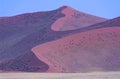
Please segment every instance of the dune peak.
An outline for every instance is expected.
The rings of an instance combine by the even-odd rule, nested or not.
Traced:
[[[55,20],[57,21],[53,23],[51,27],[52,30],[56,31],[60,31],[73,30],[81,28],[92,25],[98,23],[105,21],[106,19],[99,17],[95,17],[97,16],[92,15],[82,12],[80,12],[75,9],[68,6],[62,6],[61,8],[60,6],[61,13],[65,15],[65,16],[60,18],[57,20]]]

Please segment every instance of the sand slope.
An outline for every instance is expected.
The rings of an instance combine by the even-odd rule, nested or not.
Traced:
[[[31,51],[32,48],[37,45],[40,44],[53,40],[61,38],[66,36],[70,34],[72,32],[68,32],[65,34],[61,32],[59,33],[52,30],[51,29],[51,25],[57,20],[65,16],[66,15],[62,13],[63,8],[61,6],[61,8],[51,11],[42,12],[28,13],[14,16],[10,17],[0,18],[0,70],[7,71],[23,71],[27,72],[29,71],[33,72],[37,71],[36,72],[40,71],[44,72],[48,69],[48,65],[44,63],[40,60],[38,60],[36,56]],[[31,61],[31,63],[39,63],[33,65],[29,64],[29,61]],[[15,64],[20,64],[20,66],[19,66]],[[42,69],[43,65],[45,67]]]
[[[119,71],[120,69],[120,32],[120,27],[110,27],[108,28],[103,28],[89,31],[72,35],[58,40],[56,41],[50,42],[43,44],[37,46],[32,49],[32,50],[37,57],[44,62],[48,64],[50,68],[55,68],[61,72],[85,72],[102,71]]]
[[[51,29],[57,31],[59,31],[72,30],[76,29],[81,28],[92,25],[98,23],[106,21],[108,19],[103,18],[88,14],[81,12],[78,11],[72,8],[67,6],[63,6],[62,8],[61,6],[61,13],[65,15],[65,16],[59,19],[53,24],[52,23]]]

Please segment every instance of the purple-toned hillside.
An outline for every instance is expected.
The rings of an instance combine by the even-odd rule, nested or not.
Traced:
[[[14,16],[10,17],[0,18],[0,70],[6,72],[8,71],[13,72],[59,72],[59,70],[54,69],[56,68],[51,68],[48,63],[47,63],[42,59],[39,58],[32,50],[32,49],[38,45],[42,45],[44,43],[54,41],[59,39],[62,38],[64,39],[66,36],[70,36],[74,34],[79,33],[95,30],[102,28],[118,27],[119,29],[120,23],[120,19],[119,17],[111,20],[106,20],[106,19],[94,16],[80,12],[76,11],[70,7],[65,6],[55,10],[46,12],[42,12],[30,13]],[[78,15],[72,16],[72,20],[71,17],[71,15],[67,10],[71,12],[76,13],[76,12],[80,15],[81,14],[82,16],[77,17],[79,18],[75,18],[75,16],[79,16]],[[44,53],[44,51],[42,50],[38,52],[40,53]],[[63,17],[64,19],[61,23],[60,21]],[[59,22],[60,22],[58,26],[55,24]],[[77,27],[72,26],[74,25],[77,25]],[[60,29],[55,30],[57,27]],[[92,20],[90,22],[90,19],[94,19]],[[69,19],[66,18],[70,17],[70,19]],[[47,49],[48,47],[44,48]],[[66,21],[65,21],[66,19],[68,20]],[[69,23],[71,22],[72,24]],[[68,71],[71,72],[73,71]],[[64,12],[65,10],[65,14]]]

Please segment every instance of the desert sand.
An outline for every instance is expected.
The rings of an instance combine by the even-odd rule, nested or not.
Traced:
[[[0,79],[120,79],[120,72],[93,72],[91,73],[65,73],[67,74],[63,73],[4,73],[0,74]]]

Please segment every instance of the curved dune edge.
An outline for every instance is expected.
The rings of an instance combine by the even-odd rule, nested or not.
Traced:
[[[73,19],[72,18],[71,14],[72,16],[73,14],[75,11],[75,10],[69,7],[65,7],[62,11],[61,13],[65,14],[65,16],[57,20],[51,27],[52,30],[56,31],[60,31],[60,30],[62,27],[61,23],[62,25],[65,21],[65,20],[69,19]],[[72,26],[71,27],[72,29]]]
[[[80,12],[70,7],[67,6],[63,8],[61,12],[61,13],[65,15],[65,16],[61,18],[56,21],[54,21],[56,22],[52,24],[51,29],[55,31],[60,31],[73,30],[78,29],[83,27],[92,25],[98,23],[105,21],[106,21],[106,19],[98,17],[88,14],[86,14],[82,12]]]
[[[50,42],[40,45],[36,46],[37,47],[32,48],[32,50],[34,53],[38,58],[39,59],[46,63],[47,64],[48,64],[50,69],[47,71],[52,72],[57,72],[55,71],[60,72],[65,72],[61,70],[63,70],[62,67],[63,65],[66,69],[69,65],[66,65],[65,61],[64,63],[58,63],[63,61],[59,60],[61,59],[58,58],[61,58],[59,56],[59,55],[63,56],[59,53],[63,50],[61,49],[64,49],[65,47],[72,46],[70,45],[64,47],[65,44],[66,45],[69,43],[65,43],[68,41],[73,39],[75,40],[74,43],[76,44],[79,42],[76,40],[81,39],[85,36],[88,35],[90,36],[90,34],[94,36],[95,33],[109,33],[113,32],[114,33],[115,31],[115,34],[119,35],[118,39],[119,38],[120,40],[120,31],[120,27],[111,27],[107,28],[103,28],[99,29],[86,32],[80,33],[79,33],[63,38],[56,41]],[[81,52],[81,49],[86,50],[90,49],[90,50],[95,48],[91,48],[94,47],[95,44],[101,43],[102,45],[106,45],[103,47],[108,48],[112,48],[113,46],[117,46],[119,47],[120,45],[119,44],[117,45],[113,45],[109,42],[112,42],[108,40],[108,41],[105,42],[110,43],[110,45],[104,44],[104,41],[103,43],[101,42],[96,42],[97,37],[94,37],[92,43],[88,45],[87,44],[87,49],[86,46],[81,47],[80,50]],[[99,71],[99,70],[102,71],[100,70],[104,71],[104,69],[100,68],[96,69]],[[57,66],[55,66],[54,62],[55,64],[56,60],[57,62],[58,60],[60,61],[57,63]],[[58,46],[61,45],[64,44],[63,46],[60,47]],[[107,57],[107,53],[104,57],[103,55],[103,59],[106,55]],[[47,58],[50,56],[52,58]],[[63,60],[64,62],[64,57],[62,58]],[[69,54],[65,57],[67,58],[67,57]],[[54,58],[55,56],[57,59]],[[115,38],[117,37],[112,37]],[[120,42],[119,39],[118,41]],[[69,58],[68,61],[70,60]],[[105,37],[104,39],[106,39]],[[58,53],[55,53],[56,52]],[[55,70],[52,70],[53,69]],[[69,70],[68,71],[69,73]]]

